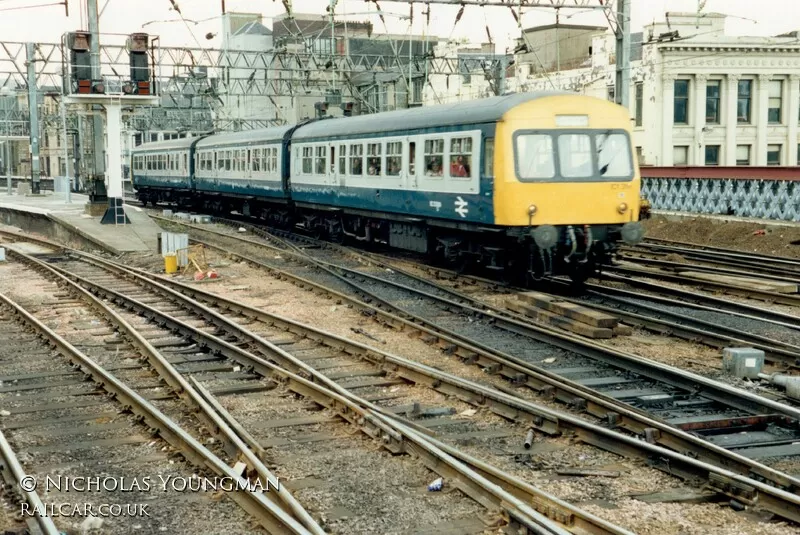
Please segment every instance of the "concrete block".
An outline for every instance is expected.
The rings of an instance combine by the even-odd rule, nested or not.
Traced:
[[[0,248],[0,262],[5,262],[6,260],[5,254],[5,250],[4,248]]]
[[[765,353],[761,350],[750,348],[724,348],[723,353],[723,370],[728,373],[736,377],[745,378],[756,379],[763,369]]]
[[[173,210],[169,209],[164,209],[162,213],[163,216],[166,217],[171,217],[173,214]]]
[[[17,185],[17,194],[20,195],[26,195],[31,193],[31,188],[29,183],[25,182],[19,182]]]

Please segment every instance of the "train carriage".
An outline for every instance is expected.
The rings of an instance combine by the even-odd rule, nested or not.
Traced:
[[[638,220],[640,178],[632,156],[627,109],[603,100],[567,93],[525,93],[467,102],[315,122],[298,129],[292,137],[291,196],[306,224],[334,233],[342,232],[367,240],[382,240],[393,246],[424,252],[434,252],[450,262],[477,262],[490,269],[520,271],[534,277],[565,271],[578,278],[593,270],[597,261],[605,261],[619,239],[637,240],[642,236]]]
[[[193,194],[192,174],[193,170],[192,148],[199,138],[184,138],[145,144],[133,150],[131,158],[132,182],[140,201],[144,203],[152,202],[154,206],[157,201],[177,202],[181,199],[190,198]]]
[[[150,161],[155,153],[189,150],[188,165],[179,163],[186,176],[167,177],[134,171],[134,183],[142,200],[165,200],[223,213],[238,211],[286,227],[301,227],[321,237],[385,243],[397,248],[426,253],[452,264],[478,264],[488,269],[530,279],[564,273],[581,280],[610,258],[620,240],[635,244],[644,234],[639,223],[640,179],[630,140],[630,120],[628,110],[604,100],[569,93],[543,92],[510,95],[473,101],[352,117],[315,120],[288,127],[214,135],[195,141],[179,140],[175,147],[159,144],[144,145],[135,150],[134,162]]]

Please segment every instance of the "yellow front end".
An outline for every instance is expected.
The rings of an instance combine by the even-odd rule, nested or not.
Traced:
[[[630,119],[628,110],[616,104],[600,99],[576,95],[559,95],[536,99],[509,110],[497,124],[495,141],[494,180],[494,204],[495,224],[505,226],[574,225],[617,225],[639,220],[640,186],[640,173],[628,140],[632,178],[617,179],[599,176],[575,179],[561,175],[557,164],[552,178],[539,178],[520,182],[515,164],[514,132],[570,132],[578,134],[587,130],[593,135],[601,132],[624,131],[630,136]]]

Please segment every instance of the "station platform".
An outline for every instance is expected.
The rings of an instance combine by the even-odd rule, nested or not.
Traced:
[[[41,222],[44,218],[59,228],[54,231],[61,234],[65,232],[81,237],[85,242],[90,242],[100,248],[115,254],[135,252],[158,252],[158,239],[161,228],[139,207],[125,204],[125,211],[131,223],[126,225],[100,225],[100,217],[92,217],[85,213],[85,207],[89,196],[73,193],[69,205],[65,201],[64,194],[48,192],[41,195],[7,195],[4,191],[0,195],[0,211],[4,216],[5,223],[27,230],[43,232]]]

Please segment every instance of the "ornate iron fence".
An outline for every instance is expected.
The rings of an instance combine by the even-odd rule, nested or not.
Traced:
[[[653,209],[703,214],[716,214],[765,219],[800,221],[800,168],[790,167],[642,167],[642,195],[649,200]]]

